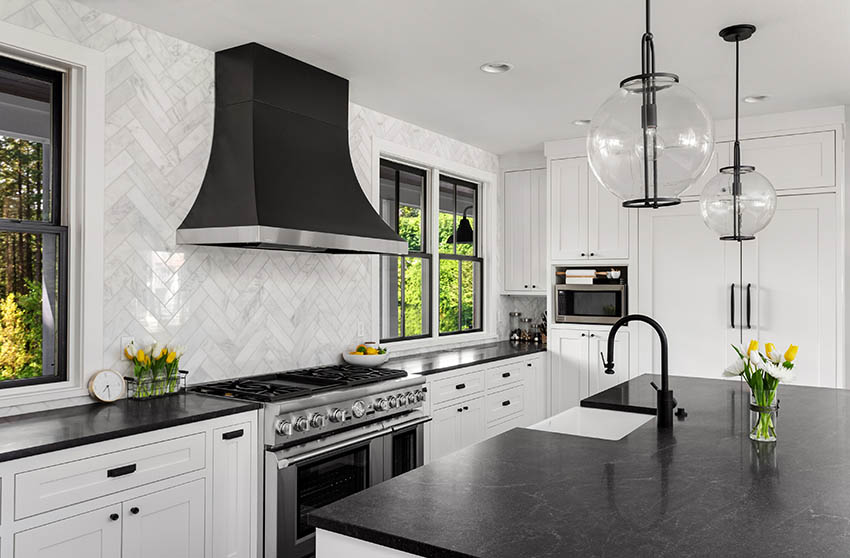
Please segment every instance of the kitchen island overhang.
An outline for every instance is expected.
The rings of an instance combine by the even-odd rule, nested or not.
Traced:
[[[656,555],[697,556],[775,554],[819,556],[850,556],[850,539],[845,534],[850,514],[850,390],[783,386],[779,421],[780,441],[770,445],[749,440],[749,390],[739,381],[671,377],[680,405],[687,407],[688,419],[676,421],[672,430],[657,431],[654,419],[617,442],[517,428],[312,513],[310,521],[320,529],[419,556],[462,557],[540,557],[578,555]],[[654,376],[643,375],[620,386],[639,394]]]

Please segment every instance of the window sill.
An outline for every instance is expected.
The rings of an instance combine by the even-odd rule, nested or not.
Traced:
[[[467,344],[475,344],[499,340],[498,336],[493,333],[484,331],[463,333],[439,337],[430,337],[426,338],[391,342],[383,344],[391,353],[391,357],[419,352],[423,349],[427,349],[446,348],[452,346],[459,346]]]

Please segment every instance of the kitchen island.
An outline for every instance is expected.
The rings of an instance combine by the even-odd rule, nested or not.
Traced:
[[[521,428],[514,429],[314,512],[309,519],[318,529],[318,558],[323,558],[324,540],[330,545],[351,544],[350,556],[507,557],[621,556],[850,556],[850,390],[781,386],[777,444],[755,444],[748,439],[749,391],[742,382],[670,377],[675,396],[689,416],[675,422],[672,430],[658,432],[654,418],[617,442]],[[644,375],[612,389],[610,399],[628,404],[628,391],[644,397],[645,387],[654,376]]]

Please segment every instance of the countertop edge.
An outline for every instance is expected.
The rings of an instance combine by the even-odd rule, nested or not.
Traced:
[[[475,558],[475,556],[465,553],[432,545],[428,543],[390,535],[370,528],[353,525],[326,518],[314,516],[312,513],[307,515],[307,523],[318,529],[323,529],[341,535],[346,536],[396,550],[413,554],[427,558]]]
[[[517,358],[521,358],[548,352],[547,345],[546,344],[536,345],[521,353],[497,355],[483,358],[468,362],[459,363],[428,370],[409,372],[421,376],[427,376],[479,365],[511,359]],[[420,358],[427,358],[428,353],[418,353],[418,354],[395,357],[399,362],[394,363],[392,358],[382,367],[391,368],[399,368],[404,369],[404,361],[410,361]],[[436,350],[435,353],[441,353],[447,351]]]
[[[114,431],[89,435],[67,440],[45,444],[23,449],[0,452],[0,463],[67,449],[140,434],[222,417],[261,409],[261,404],[249,402],[237,402],[241,404],[230,408],[209,411],[185,417],[169,419]]]

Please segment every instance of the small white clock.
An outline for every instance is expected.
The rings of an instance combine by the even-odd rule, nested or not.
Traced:
[[[113,402],[121,398],[125,391],[126,387],[126,383],[122,375],[113,370],[107,369],[95,373],[91,378],[89,384],[89,391],[92,397],[102,402]]]

